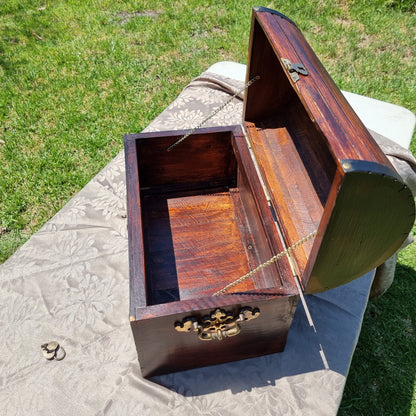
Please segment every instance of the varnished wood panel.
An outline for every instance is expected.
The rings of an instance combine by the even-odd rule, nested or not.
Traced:
[[[245,166],[245,169],[239,169],[238,184],[242,203],[249,219],[247,223],[252,231],[256,249],[250,252],[257,255],[258,264],[262,264],[276,254],[282,252],[285,248],[279,236],[275,223],[275,219],[266,197],[257,171],[253,163],[243,163],[243,160],[251,160],[251,155],[244,139],[235,141],[236,150],[235,153],[240,166]],[[288,293],[296,293],[296,285],[292,278],[290,267],[286,257],[282,257],[275,263],[266,268],[257,276],[256,280],[263,279],[262,287],[270,287],[279,288],[278,283],[275,276],[279,277],[281,287],[286,289]],[[277,276],[274,269],[277,268]]]
[[[294,251],[294,266],[307,293],[314,293],[346,283],[376,266],[397,250],[411,228],[415,214],[413,197],[346,101],[294,23],[279,13],[264,8],[254,8],[247,78],[260,77],[245,93],[244,117],[250,149],[239,126],[201,129],[168,153],[167,148],[186,133],[176,131],[130,135],[125,138],[130,261],[130,304],[131,324],[143,375],[148,376],[252,357],[282,351],[299,297],[288,260],[285,256],[222,296],[212,296],[215,292],[315,230],[317,235]],[[243,322],[241,334],[218,341],[201,341],[195,332],[185,333],[175,331],[175,322],[191,316],[200,319],[219,308],[236,315],[242,307],[260,308],[261,316],[252,321]],[[282,62],[283,58],[305,65],[309,74],[294,82]],[[251,158],[251,151],[256,157],[257,166]]]
[[[187,196],[173,195],[158,195],[148,197],[142,208],[146,215],[146,275],[152,287],[151,304],[211,295],[250,270],[249,264],[238,221],[236,217],[234,204],[230,194],[239,190],[232,190],[208,194],[201,193]],[[247,291],[255,288],[253,280],[247,280],[232,291]]]
[[[212,308],[199,310],[194,308],[192,312],[176,314],[175,316],[160,314],[156,318],[139,320],[131,323],[137,346],[142,375],[146,377],[177,371],[234,361],[283,351],[298,299],[298,296],[271,297],[260,300],[251,300],[241,303],[236,300],[233,306],[224,306],[225,311],[235,313],[243,307],[257,307],[260,311],[260,316],[254,320],[241,324],[241,333],[233,337],[226,338],[221,341],[200,341],[195,332],[187,333],[174,331],[175,322],[189,316],[201,318],[212,312]]]
[[[131,241],[140,240],[139,251],[136,243],[130,245],[132,261],[137,267],[132,269],[132,286],[142,288],[138,296],[142,297],[144,292],[146,301],[133,299],[132,303],[143,306],[209,296],[283,250],[266,200],[241,130],[206,129],[190,138],[185,147],[166,152],[167,147],[181,135],[166,131],[162,137],[147,134],[131,135],[126,138],[126,159],[137,167],[130,167],[128,175],[129,188],[128,199],[134,198],[129,210],[129,227],[133,228]],[[292,293],[297,290],[290,275],[287,260],[283,259],[233,288],[233,292],[241,292],[270,288],[279,290],[285,287]],[[140,264],[140,273],[134,272]],[[131,155],[131,151],[135,152],[136,158]]]
[[[286,104],[294,91],[309,114],[310,119],[314,121],[323,134],[336,159],[360,159],[386,163],[385,156],[344,97],[315,54],[295,24],[280,14],[261,10],[253,14],[253,33],[252,48],[249,52],[250,66],[249,78],[255,76],[256,64],[251,65],[253,59],[260,55],[270,56],[269,61],[274,53],[274,66],[263,66],[264,77],[255,83],[257,89],[266,89],[265,85],[269,83],[274,73],[274,82],[277,86],[282,84],[282,76],[286,77],[286,85],[292,85],[284,96]],[[295,84],[291,79],[287,70],[282,67],[281,58],[289,59],[293,63],[302,63],[309,72],[308,76],[300,75],[300,79]],[[261,106],[271,105],[272,109],[276,106],[272,101],[267,103],[263,102]],[[255,103],[247,102],[245,106],[249,108],[256,107]],[[250,113],[246,111],[245,120],[250,121]],[[269,68],[274,68],[272,73],[267,72]],[[258,52],[270,49],[268,52]],[[246,101],[250,101],[249,94]],[[287,91],[287,86],[283,89]]]
[[[142,260],[144,257],[144,250],[140,193],[140,186],[138,176],[137,149],[135,140],[125,140],[125,153],[127,197],[128,227],[129,255],[130,283],[129,294],[130,292],[130,316],[135,316],[135,312],[136,308],[146,306],[146,299],[145,266]]]
[[[226,295],[211,296],[217,291],[265,261],[283,249],[261,184],[240,128],[228,130],[205,129],[191,138],[188,148],[180,148],[181,155],[166,151],[167,146],[181,135],[166,131],[159,137],[149,134],[132,135],[125,137],[128,187],[131,276],[131,323],[143,374],[147,376],[251,357],[281,351],[284,347],[288,331],[297,301],[297,290],[285,258],[265,269],[231,289]],[[228,338],[221,342],[208,342],[199,340],[196,334],[179,333],[173,328],[176,321],[196,313],[200,318],[218,308],[235,313],[242,307],[259,307],[263,317],[250,325],[242,324],[243,330],[238,339]],[[195,166],[198,174],[186,175]]]
[[[408,189],[403,188],[401,195],[396,194],[394,201],[385,198],[398,179],[390,163],[356,115],[295,24],[280,13],[265,8],[255,8],[253,16],[247,80],[259,75],[259,79],[247,90],[244,113],[244,117],[250,139],[264,179],[267,184],[285,241],[288,246],[314,230],[319,230],[316,237],[295,251],[296,265],[303,283],[309,292],[323,290],[348,282],[376,266],[399,248],[398,241],[403,241],[406,233],[399,235],[402,228],[410,230],[414,215],[414,206]],[[288,70],[283,63],[283,59],[302,64],[308,71],[307,75],[300,74],[296,82],[292,79]],[[381,226],[376,230],[376,221],[371,221],[370,205],[374,211],[376,199],[380,207],[374,217],[384,216],[391,226]],[[374,176],[380,174],[384,179],[385,194],[369,188],[368,183],[378,183]],[[355,172],[358,168],[356,187],[362,182],[362,190],[356,196],[349,186],[352,182],[347,176]],[[409,213],[394,220],[390,215],[394,210]],[[347,193],[353,200],[349,205],[355,207],[353,212],[349,211],[345,196]],[[355,255],[357,245],[366,246],[366,251],[360,251],[361,256]],[[337,259],[336,277],[331,254]],[[352,217],[368,216],[367,220],[357,221]],[[347,222],[359,224],[359,228],[347,226]],[[335,251],[334,247],[343,247],[343,254]],[[382,234],[391,235],[387,242],[382,238]],[[353,171],[348,168],[352,160]],[[379,238],[370,237],[380,233]],[[343,235],[349,229],[349,236]]]
[[[318,229],[334,178],[336,165],[321,133],[316,130],[316,126],[310,121],[299,101],[294,100],[273,117],[257,123],[246,123],[249,134],[263,177],[266,182],[287,245],[290,246],[310,233]],[[312,239],[295,250],[294,255],[301,273],[304,271],[313,243]]]

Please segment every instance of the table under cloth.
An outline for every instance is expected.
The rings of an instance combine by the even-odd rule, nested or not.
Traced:
[[[0,415],[172,415],[333,415],[337,413],[352,356],[358,338],[374,271],[344,286],[306,298],[317,332],[310,327],[300,302],[283,353],[156,377],[151,380],[142,379],[129,323],[129,278],[124,155],[122,151],[25,244],[0,267],[0,381]],[[241,82],[205,72],[188,85],[180,95],[145,131],[191,128],[197,125],[241,86]],[[241,122],[242,100],[240,95],[209,121],[206,126],[237,124]],[[57,340],[66,350],[66,358],[61,361],[47,361],[41,354],[41,343]]]

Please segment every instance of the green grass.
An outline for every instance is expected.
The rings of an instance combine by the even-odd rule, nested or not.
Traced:
[[[360,415],[371,416],[388,415],[395,416],[416,414],[415,378],[416,370],[416,300],[414,295],[416,289],[415,251],[409,247],[400,256],[400,262],[397,268],[394,284],[386,294],[379,298],[370,302],[367,309],[359,342],[354,356],[339,415]]]
[[[121,150],[123,134],[140,131],[175,98],[187,83],[214,62],[226,59],[246,63],[252,6],[260,5],[277,9],[297,23],[336,82],[343,89],[402,105],[416,113],[416,8],[414,0],[354,0],[273,1],[263,5],[253,1],[214,1],[180,0],[172,2],[142,0],[138,1],[82,0],[28,1],[9,0],[0,4],[0,262],[6,260],[29,236],[35,232]],[[416,349],[414,332],[416,320],[415,290],[416,248],[412,245],[400,256],[397,277],[390,292],[369,305],[340,410],[340,415],[416,415],[415,397]],[[416,139],[410,147],[416,154]]]

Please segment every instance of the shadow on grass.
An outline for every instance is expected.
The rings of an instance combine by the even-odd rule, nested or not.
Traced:
[[[369,302],[365,315],[360,337],[352,363],[338,416],[355,415],[383,415],[408,416],[415,410],[416,404],[414,393],[414,388],[416,369],[416,271],[409,267],[398,264],[396,271],[394,283],[384,296]]]

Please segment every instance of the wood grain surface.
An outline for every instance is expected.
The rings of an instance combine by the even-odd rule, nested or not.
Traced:
[[[240,126],[200,129],[171,151],[166,150],[187,132],[175,131],[129,135],[125,137],[130,263],[130,304],[131,324],[144,377],[277,352],[283,349],[299,296],[293,274],[299,276],[304,292],[314,293],[344,284],[364,274],[384,261],[398,249],[410,230],[415,218],[414,200],[410,192],[349,105],[294,23],[279,13],[263,8],[254,8],[246,79],[261,77],[247,90],[244,105],[244,127],[248,136],[248,143]],[[175,323],[186,318],[201,319],[219,309],[235,315],[244,307],[259,308],[260,316],[252,321],[242,323],[241,334],[219,341],[201,341],[195,333],[175,332]],[[314,231],[316,235],[295,250],[290,261],[285,257],[242,282],[220,297],[213,294]],[[294,81],[285,60],[304,67],[308,70]]]

